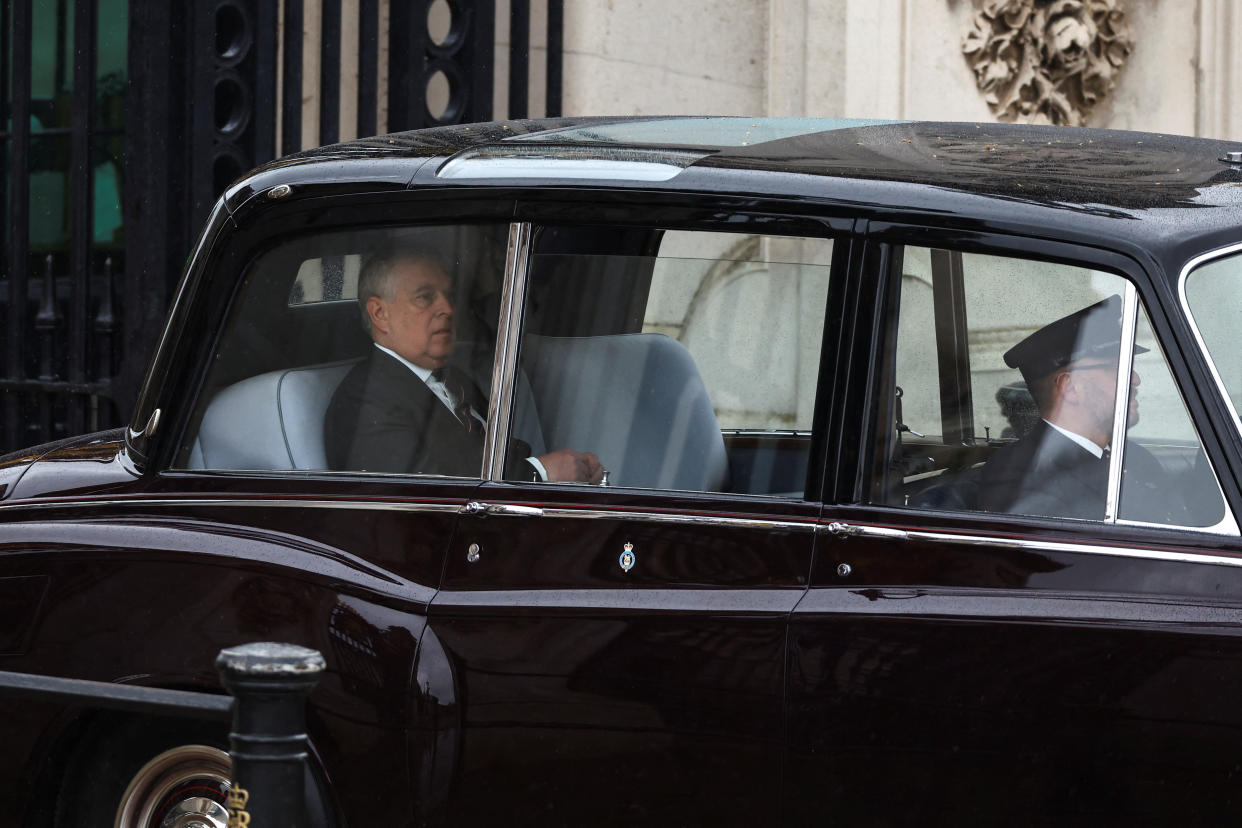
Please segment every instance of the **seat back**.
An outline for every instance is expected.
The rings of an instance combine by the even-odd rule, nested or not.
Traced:
[[[545,441],[550,449],[568,448],[594,452],[609,472],[612,485],[700,491],[723,491],[728,475],[726,451],[720,429],[704,384],[690,353],[679,342],[660,334],[625,334],[591,337],[527,337],[523,361],[529,374]]]
[[[236,383],[220,391],[208,406],[188,464],[192,468],[239,469],[328,469],[323,434],[324,416],[334,391],[357,359],[268,372]]]

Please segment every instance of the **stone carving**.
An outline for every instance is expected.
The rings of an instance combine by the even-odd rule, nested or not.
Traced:
[[[1116,77],[1132,50],[1133,38],[1120,0],[978,0],[972,29],[964,38],[962,49],[974,71],[979,88],[999,120],[1065,125],[1081,125],[1089,112],[1115,85]]]

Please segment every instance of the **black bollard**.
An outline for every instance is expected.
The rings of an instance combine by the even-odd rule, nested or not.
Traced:
[[[278,643],[252,643],[222,650],[215,662],[224,685],[234,698],[230,751],[233,763],[233,786],[226,804],[230,815],[229,825],[239,828],[306,828],[304,777],[307,748],[305,728],[307,696],[317,683],[325,665],[322,655],[313,649]]]

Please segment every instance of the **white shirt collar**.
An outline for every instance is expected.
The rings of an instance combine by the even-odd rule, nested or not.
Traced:
[[[432,371],[416,365],[390,349],[377,343],[373,343],[377,348],[393,357],[412,371],[425,383],[431,378]]]
[[[1103,457],[1103,449],[1092,441],[1087,438],[1052,423],[1045,419],[1044,422],[1057,431],[1083,448],[1088,451],[1097,458]]]

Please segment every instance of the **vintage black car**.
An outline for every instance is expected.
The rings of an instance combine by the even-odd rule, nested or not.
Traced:
[[[1236,821],[1242,801],[1242,440],[1242,144],[1162,135],[1033,126],[726,118],[529,120],[443,128],[356,141],[277,160],[228,189],[190,260],[130,426],[0,457],[0,670],[221,693],[213,660],[220,648],[261,639],[319,649],[328,667],[308,706],[315,822],[335,826],[442,824],[903,824]],[[0,812],[17,824],[154,826],[191,795],[221,798],[229,776],[224,727],[85,710],[46,702],[6,702]],[[388,250],[436,278],[401,314],[439,313],[424,334],[453,378],[422,411],[478,436],[404,434],[400,399],[335,420],[348,383],[378,394],[372,362],[408,379],[429,372],[399,347],[380,352],[383,302],[407,300],[376,262]],[[1100,462],[1081,491],[1054,463],[1005,479],[995,469],[1055,426]],[[1050,394],[1074,395],[1103,436],[1062,428]],[[599,463],[568,483],[548,457],[564,449]],[[1087,318],[1099,321],[1089,360],[1068,344]],[[1043,490],[1035,500],[1000,496],[1016,485]],[[1056,351],[1043,375],[1028,353]]]

